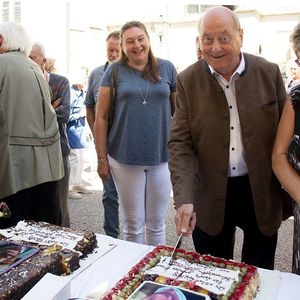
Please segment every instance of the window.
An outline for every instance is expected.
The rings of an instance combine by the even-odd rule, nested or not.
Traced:
[[[21,22],[21,1],[15,1],[14,4],[14,21],[19,22]]]
[[[199,14],[199,5],[197,4],[190,4],[186,5],[186,11],[187,15],[194,14]]]
[[[9,21],[9,1],[3,1],[2,4],[2,21],[5,22]]]

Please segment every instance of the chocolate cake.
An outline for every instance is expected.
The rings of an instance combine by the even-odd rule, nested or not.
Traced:
[[[149,253],[137,264],[131,269],[127,275],[123,278],[107,293],[102,298],[103,300],[122,299],[127,299],[143,282],[150,281],[171,286],[178,286],[200,294],[208,295],[213,300],[252,300],[256,294],[259,283],[259,276],[256,267],[239,262],[215,257],[208,255],[202,255],[195,252],[178,249],[175,260],[170,265],[170,258],[173,248],[168,246],[157,246],[154,250]]]
[[[20,264],[0,276],[0,300],[17,300],[22,298],[43,276],[48,272],[52,273],[56,275],[61,275],[63,272],[61,262],[61,257],[59,253],[47,253],[41,249],[38,253],[24,261]]]
[[[17,240],[39,245],[44,246],[60,245],[62,249],[67,249],[72,250],[79,253],[81,258],[84,257],[90,253],[96,248],[97,244],[96,236],[93,232],[67,228],[43,222],[25,221],[20,221],[15,227],[11,227],[6,229],[0,230],[0,236],[9,239]]]
[[[45,274],[49,272],[56,275],[68,275],[80,267],[80,259],[85,257],[93,251],[97,246],[96,235],[92,232],[73,229],[58,226],[43,222],[25,221],[21,221],[15,227],[11,227],[6,229],[0,230],[0,240],[4,240],[8,242],[16,241],[20,244],[33,246],[39,249],[38,253],[27,259],[3,274],[0,275],[0,300],[4,300],[21,299]]]

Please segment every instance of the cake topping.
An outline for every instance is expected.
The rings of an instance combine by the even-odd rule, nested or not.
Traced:
[[[74,249],[78,242],[83,239],[83,236],[78,235],[72,232],[62,231],[57,231],[51,230],[51,227],[43,226],[37,223],[30,224],[21,220],[15,227],[0,230],[0,234],[11,240],[21,240],[27,242],[35,243],[41,245],[51,245],[56,244],[60,245],[64,248],[70,249]]]
[[[214,266],[195,263],[192,263],[182,258],[174,260],[170,266],[169,263],[170,257],[164,257],[164,256],[160,258],[159,263],[154,267],[146,271],[145,274],[156,274],[160,276],[163,276],[180,281],[186,281],[193,282],[200,287],[205,289],[218,295],[225,295],[230,289],[233,283],[238,280],[239,270],[231,270],[224,268],[219,268]]]
[[[7,204],[5,203],[7,202],[2,202],[4,201],[0,202],[0,218],[9,218],[11,216],[11,212]]]

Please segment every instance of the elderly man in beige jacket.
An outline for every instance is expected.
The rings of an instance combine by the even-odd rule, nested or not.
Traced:
[[[31,42],[24,29],[20,24],[13,22],[5,22],[0,25],[0,148],[1,155],[0,170],[0,180],[1,184],[0,195],[0,203],[6,203],[11,213],[9,218],[0,218],[0,229],[16,224],[19,220],[30,219],[37,221],[44,221],[56,224],[61,224],[61,216],[59,203],[56,194],[57,182],[63,175],[63,166],[58,127],[55,113],[52,107],[49,87],[39,67],[28,57],[31,47]]]

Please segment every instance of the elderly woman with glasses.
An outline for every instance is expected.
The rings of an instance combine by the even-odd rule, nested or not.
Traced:
[[[294,226],[293,255],[293,264],[292,269],[293,273],[300,274],[300,191],[300,83],[292,88],[287,98],[279,125],[272,156],[272,163],[274,172],[285,190],[286,190],[293,200]],[[295,61],[300,68],[300,22],[294,29],[290,37],[290,40],[297,58]]]

